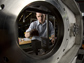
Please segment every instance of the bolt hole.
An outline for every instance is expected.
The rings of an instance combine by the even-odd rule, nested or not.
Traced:
[[[62,9],[65,11],[65,8]]]
[[[3,10],[5,6],[3,3],[1,6],[0,4],[0,10]]]
[[[10,60],[6,57],[4,57],[4,61],[7,62]]]
[[[63,49],[63,53],[65,50],[66,49]]]
[[[56,58],[59,59],[59,58],[60,57]]]

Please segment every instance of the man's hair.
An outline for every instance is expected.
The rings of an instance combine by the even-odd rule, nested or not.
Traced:
[[[30,31],[30,35],[31,37],[35,36],[39,36],[39,32],[35,29],[33,29]]]

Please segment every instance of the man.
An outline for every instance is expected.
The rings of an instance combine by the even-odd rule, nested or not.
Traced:
[[[33,28],[34,29],[38,30],[40,38],[41,37],[46,37],[47,35],[46,36],[47,32],[47,29],[46,24],[47,26],[47,21],[45,19],[46,15],[42,13],[38,13],[37,11],[36,15],[37,21],[32,22],[29,27],[26,31],[25,36],[26,38],[30,37],[30,32]],[[54,40],[55,35],[53,34],[55,34],[53,26],[51,22],[49,20],[49,35],[51,35],[52,41],[53,44]]]

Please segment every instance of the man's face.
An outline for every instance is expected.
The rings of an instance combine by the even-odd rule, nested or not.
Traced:
[[[39,22],[39,23],[43,24],[45,21],[45,14],[40,13],[36,13],[36,16]]]

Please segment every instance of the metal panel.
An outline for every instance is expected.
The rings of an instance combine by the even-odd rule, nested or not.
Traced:
[[[74,60],[72,60],[76,55],[82,41],[82,35],[83,31],[82,26],[83,23],[82,23],[80,11],[76,3],[74,2],[76,1],[70,0],[61,0],[63,1],[59,0],[28,0],[30,1],[26,0],[1,0],[0,5],[4,4],[4,8],[2,9],[0,9],[0,62],[3,63],[7,63],[5,62],[10,63],[59,63],[57,62],[66,63],[70,63]],[[57,22],[59,30],[58,28],[58,37],[57,42],[52,50],[47,54],[41,57],[33,57],[28,54],[27,54],[19,47],[18,42],[18,34],[17,30],[18,28],[17,23],[17,19],[20,13],[24,10],[28,8],[27,6],[33,6],[36,5],[40,5],[44,6],[50,10],[52,15],[53,15],[57,18],[58,22]],[[75,36],[70,36],[70,32],[73,33],[75,32],[70,30],[72,30],[73,27],[76,33],[78,31],[76,31],[74,26],[70,27],[71,23],[74,23],[79,26],[78,27],[79,34],[75,34]],[[66,48],[69,46],[67,45],[71,45],[71,47],[70,48]],[[72,46],[70,43],[72,40]],[[72,21],[71,20],[71,19],[75,21],[74,22]],[[68,58],[68,60],[66,60],[64,59]],[[71,5],[72,4],[74,5]],[[74,37],[76,38],[73,38]]]

